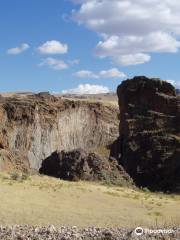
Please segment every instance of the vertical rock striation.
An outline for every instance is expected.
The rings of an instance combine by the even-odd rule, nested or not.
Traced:
[[[16,162],[4,156],[4,151],[8,151],[17,161],[22,161],[18,165],[20,169],[23,165],[28,168],[39,170],[40,167],[43,160],[48,157],[54,152],[63,150],[68,151],[78,148],[82,148],[86,150],[98,148],[100,146],[106,146],[112,143],[118,136],[118,108],[110,105],[106,105],[97,102],[83,101],[77,101],[62,99],[45,93],[43,94],[32,95],[22,98],[4,98],[0,99],[0,150],[0,169],[4,169],[6,165],[11,165],[17,166]],[[5,164],[5,157],[7,160],[8,164]]]
[[[176,95],[174,87],[170,84],[164,81],[157,79],[151,79],[144,77],[136,77],[132,79],[124,81],[117,89],[117,93],[119,98],[120,116],[120,141],[119,146],[120,162],[139,186],[147,186],[154,190],[167,190],[180,191],[180,110],[178,97]]]

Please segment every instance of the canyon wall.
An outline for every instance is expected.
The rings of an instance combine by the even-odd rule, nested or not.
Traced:
[[[49,171],[49,165],[56,155],[57,164],[62,165],[61,171],[65,167],[69,175],[69,169],[73,168],[77,176],[86,178],[86,174],[94,169],[95,173],[98,172],[97,176],[102,176],[104,172],[114,180],[127,179],[128,173],[138,186],[147,187],[153,190],[180,191],[180,101],[173,86],[165,81],[143,77],[136,77],[129,80],[123,81],[116,91],[119,99],[119,107],[109,102],[90,99],[67,99],[50,95],[46,93],[36,94],[32,94],[22,97],[0,97],[0,170],[8,170],[12,169],[23,170],[31,169],[40,170],[43,161],[48,164],[44,167],[44,172]],[[66,165],[67,155],[74,161],[72,165]],[[104,159],[101,153],[106,150],[109,148]],[[96,152],[101,155],[87,155],[91,152]],[[82,154],[84,150],[87,151],[86,157]],[[74,153],[78,153],[76,158],[73,160]],[[94,172],[91,172],[90,177],[94,176]],[[90,162],[88,156],[95,156],[94,158],[90,157]],[[62,152],[66,156],[62,158]],[[80,165],[83,169],[79,170]],[[127,174],[123,171],[126,170]]]
[[[60,97],[55,97],[48,94],[39,94],[35,95],[30,95],[23,98],[19,98],[13,97],[0,99],[0,168],[1,170],[10,168],[11,165],[15,165],[18,168],[29,168],[38,170],[40,168],[42,161],[54,152],[63,150],[67,151],[79,148],[87,150],[95,149],[102,146],[106,146],[112,143],[118,136],[118,108],[109,104],[103,104],[98,102],[61,99]]]
[[[123,165],[125,169],[139,186],[148,187],[154,190],[167,190],[180,191],[180,110],[179,99],[173,86],[167,82],[156,79],[151,79],[144,77],[137,77],[125,81],[118,87],[117,92],[119,99],[120,113],[120,140],[118,145],[119,155],[119,162]]]

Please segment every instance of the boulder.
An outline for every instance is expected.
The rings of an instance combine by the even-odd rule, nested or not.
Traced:
[[[118,162],[114,158],[108,159],[100,156],[94,153],[89,153],[81,149],[78,149],[68,152],[63,151],[59,152],[55,152],[49,157],[44,160],[40,169],[40,173],[43,174],[59,178],[66,180],[75,181],[79,180],[98,181],[103,181],[107,183],[121,185],[131,185],[132,181],[128,174],[124,171],[123,167],[119,166]]]

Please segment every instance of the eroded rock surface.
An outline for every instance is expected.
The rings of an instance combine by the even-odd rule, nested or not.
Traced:
[[[110,184],[125,185],[127,186],[132,185],[132,181],[128,174],[124,171],[123,167],[118,164],[117,160],[112,158],[110,159],[100,156],[94,153],[89,153],[81,149],[77,149],[69,152],[60,151],[62,152],[54,152],[53,154],[43,161],[42,166],[40,169],[40,173],[51,176],[59,178],[66,180],[75,181],[79,180],[96,181],[103,181]]]
[[[16,162],[12,160],[13,158],[24,163],[23,167],[39,170],[42,161],[54,152],[63,150],[68,151],[76,148],[91,149],[95,149],[101,146],[106,146],[112,143],[118,136],[118,107],[97,102],[62,99],[61,97],[56,97],[46,93],[41,93],[36,95],[30,94],[22,97],[12,96],[13,97],[0,98],[0,170],[17,167]],[[12,158],[7,157],[10,153],[14,157]],[[21,169],[22,164],[18,164],[19,168]],[[9,154],[4,154],[5,152]]]
[[[144,77],[136,77],[132,79],[124,81],[118,88],[117,92],[119,99],[119,103],[121,115],[120,126],[120,135],[121,137],[119,145],[120,162],[139,186],[147,186],[154,190],[167,190],[180,191],[180,113],[179,100],[172,85],[164,81],[157,79],[151,79]]]

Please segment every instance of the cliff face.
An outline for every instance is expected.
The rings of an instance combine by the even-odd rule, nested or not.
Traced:
[[[156,79],[151,79],[144,77],[136,77],[132,79],[124,81],[117,89],[117,93],[119,98],[120,116],[120,126],[119,123],[119,109],[114,105],[91,100],[65,99],[47,94],[28,95],[24,97],[0,97],[0,170],[18,169],[19,170],[32,169],[39,170],[41,166],[45,166],[45,172],[48,170],[51,163],[55,159],[61,173],[61,175],[65,168],[68,176],[70,171],[74,171],[77,176],[83,179],[89,178],[99,179],[106,170],[106,175],[113,179],[115,175],[119,179],[126,175],[114,159],[113,165],[108,158],[89,154],[96,149],[100,149],[111,144],[111,156],[115,157],[133,179],[138,186],[146,186],[154,190],[165,190],[180,191],[180,108],[179,99],[173,86],[166,82]],[[86,151],[86,155],[80,153],[76,150],[81,148]],[[78,157],[73,158],[75,152],[77,152]],[[42,161],[47,164],[49,165],[42,165]],[[82,165],[82,169],[78,168]]]
[[[120,126],[120,136],[121,136],[119,145],[120,163],[124,166],[126,170],[139,186],[147,186],[156,190],[180,190],[180,110],[178,97],[176,95],[174,87],[169,83],[155,79],[149,79],[145,77],[136,77],[133,79],[125,81],[119,86],[117,91],[119,99],[119,103],[121,115]]]
[[[100,146],[106,146],[112,143],[118,136],[118,109],[113,106],[100,103],[95,103],[88,101],[79,101],[67,100],[52,96],[48,94],[37,94],[28,96],[22,99],[16,98],[0,98],[0,117],[1,121],[0,126],[0,168],[1,170],[9,168],[8,166],[15,163],[16,167],[20,168],[30,168],[38,170],[40,168],[42,161],[54,152],[63,150],[67,151],[78,148],[88,149],[94,149]],[[6,155],[11,156],[7,158]]]

